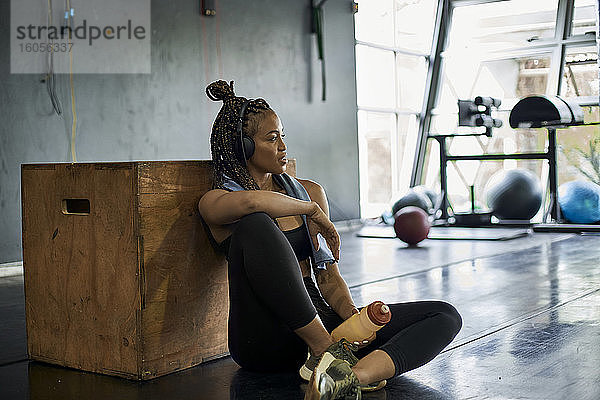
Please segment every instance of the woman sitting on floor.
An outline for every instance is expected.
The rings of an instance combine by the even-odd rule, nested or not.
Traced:
[[[287,161],[282,123],[263,98],[250,100],[234,95],[233,82],[216,81],[207,87],[206,92],[211,100],[224,102],[211,130],[211,148],[214,171],[214,187],[201,198],[198,207],[211,241],[215,247],[226,255],[228,262],[230,308],[229,315],[229,350],[234,361],[244,368],[256,371],[300,370],[301,377],[310,381],[305,397],[323,399],[346,398],[360,399],[362,391],[382,389],[388,379],[423,365],[431,360],[454,339],[462,324],[461,316],[452,305],[439,301],[426,301],[389,304],[392,318],[371,341],[358,347],[344,340],[335,343],[329,332],[358,311],[338,268],[340,241],[338,233],[329,218],[328,203],[324,189],[314,181],[294,178],[285,173]],[[313,282],[311,270],[315,276],[317,285]]]

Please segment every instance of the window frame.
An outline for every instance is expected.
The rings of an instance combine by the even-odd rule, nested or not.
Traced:
[[[398,170],[399,158],[398,147],[399,137],[401,133],[401,117],[414,115],[417,121],[417,143],[420,133],[419,128],[421,125],[423,108],[412,110],[398,107],[399,94],[398,75],[398,55],[404,55],[418,57],[423,57],[427,64],[427,74],[425,78],[425,87],[427,87],[431,68],[431,53],[424,53],[396,46],[389,46],[355,39],[355,54],[357,46],[363,46],[386,51],[393,52],[394,56],[393,74],[395,79],[394,84],[394,90],[395,102],[393,108],[365,106],[357,104],[357,115],[359,111],[388,114],[393,114],[395,121],[395,130],[391,132],[390,143],[391,149],[392,189],[391,187],[392,198],[399,196],[401,189],[401,180]],[[365,156],[359,154],[360,174],[361,183],[366,181],[366,189],[361,188],[360,193],[360,201],[361,213],[372,214],[371,210],[388,206],[388,204],[368,202],[368,174],[366,168]],[[435,38],[438,25],[434,25],[434,29],[432,33],[432,42]],[[393,12],[393,25],[395,30],[397,22],[395,12]],[[360,144],[364,138],[359,137],[359,153],[361,148]],[[412,172],[409,179],[409,183],[412,178]]]
[[[431,124],[432,112],[436,105],[441,91],[441,74],[443,66],[444,51],[446,47],[451,26],[453,10],[458,7],[482,4],[509,0],[439,0],[434,33],[433,45],[429,60],[429,68],[423,105],[420,115],[418,136],[410,183],[411,187],[421,184],[424,174],[424,165],[427,146],[427,137]],[[542,53],[551,53],[551,61],[547,93],[560,95],[563,75],[565,66],[565,58],[568,48],[579,46],[598,46],[596,35],[571,35],[575,0],[558,0],[557,13],[554,38],[546,38],[535,41],[531,45],[520,48],[511,49],[497,54],[498,59],[514,56],[527,56]],[[599,105],[597,95],[573,98],[581,105]]]

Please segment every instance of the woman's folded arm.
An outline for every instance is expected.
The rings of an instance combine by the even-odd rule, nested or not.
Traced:
[[[205,194],[200,200],[198,206],[200,212],[205,221],[217,225],[225,225],[236,221],[246,215],[256,212],[264,212],[273,218],[295,215],[311,215],[316,212],[319,206],[316,202],[299,200],[281,193],[264,190],[249,190],[229,192],[221,189],[213,189]]]

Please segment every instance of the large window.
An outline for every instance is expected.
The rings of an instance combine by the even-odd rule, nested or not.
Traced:
[[[418,133],[418,122],[421,116],[438,0],[380,0],[376,1],[361,1],[355,19],[356,32],[357,94],[359,129],[360,184],[361,216],[367,217],[379,215],[390,207],[390,202],[409,187]]]
[[[542,151],[546,145],[546,130],[510,129],[508,122],[509,111],[520,98],[533,94],[559,95],[576,100],[582,105],[588,122],[598,121],[598,48],[596,42],[597,17],[596,0],[515,0],[501,1],[479,0],[439,0],[446,20],[436,24],[438,0],[380,0],[360,2],[356,21],[356,39],[361,189],[361,213],[363,217],[375,216],[385,209],[412,184],[424,184],[435,189],[439,189],[439,159],[437,142],[423,139],[429,133],[472,133],[474,129],[457,127],[457,99],[472,99],[478,95],[498,97],[504,102],[496,117],[503,120],[505,126],[494,130],[493,137],[459,137],[448,143],[450,154],[504,153]],[[470,209],[469,188],[473,184],[480,208],[485,208],[485,185],[494,174],[506,169],[525,168],[535,173],[545,186],[548,170],[545,162],[528,160],[507,160],[503,161],[468,161],[449,163],[448,168],[448,196],[456,212]],[[559,183],[594,175],[595,154],[600,152],[600,131],[596,125],[559,130]],[[413,165],[415,150],[419,157]]]
[[[477,95],[497,97],[503,100],[503,104],[496,116],[504,121],[504,127],[494,130],[494,137],[459,137],[449,141],[449,153],[456,155],[490,153],[543,152],[546,145],[546,129],[510,129],[508,122],[510,111],[519,98],[537,94],[548,95],[559,94],[568,98],[574,98],[583,105],[588,119],[592,119],[598,108],[591,106],[598,101],[598,52],[595,41],[595,13],[592,1],[526,0],[512,0],[459,6],[461,1],[456,2],[439,73],[441,78],[435,105],[429,112],[431,116],[428,132],[441,133],[461,133],[474,132],[472,128],[457,128],[457,99],[473,99]],[[545,162],[532,160],[507,160],[503,161],[465,161],[448,163],[448,195],[455,212],[468,211],[470,207],[470,185],[475,187],[476,206],[485,210],[485,189],[492,176],[503,170],[518,168],[528,169],[540,178],[544,187],[548,181],[548,169]],[[559,131],[559,183],[583,177],[582,166],[586,161],[581,151],[590,152],[589,144],[597,135],[597,125]],[[439,187],[439,159],[437,143],[429,141],[427,145],[424,173],[420,181],[431,187]]]

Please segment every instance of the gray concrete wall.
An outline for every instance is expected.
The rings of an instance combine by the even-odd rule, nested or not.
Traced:
[[[151,8],[152,75],[83,74],[74,76],[78,119],[76,146],[78,162],[145,160],[185,160],[210,159],[209,137],[211,126],[220,104],[207,99],[204,90],[209,81],[221,78],[236,81],[236,94],[248,97],[264,97],[279,114],[285,127],[289,157],[298,159],[298,176],[315,180],[324,186],[329,196],[332,220],[359,218],[358,154],[353,19],[350,0],[331,0],[324,6],[328,96],[326,103],[320,100],[320,68],[310,27],[309,1],[289,0],[218,0],[220,19],[219,23],[223,76],[219,75],[215,44],[216,18],[205,18],[209,58],[203,59],[202,23],[197,1],[155,1]],[[21,229],[20,163],[49,162],[70,162],[70,117],[65,121],[53,113],[45,85],[40,83],[41,76],[10,74],[10,0],[0,0],[0,71],[0,161],[0,263],[22,260]],[[58,90],[65,109],[70,110],[68,75],[58,75]],[[206,63],[209,68],[206,80]]]

